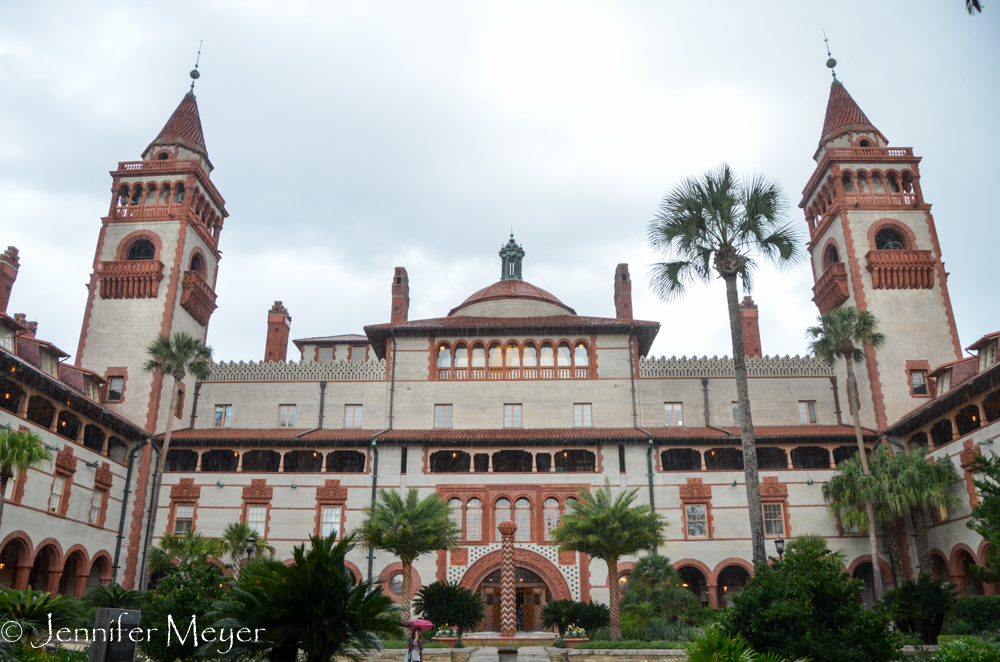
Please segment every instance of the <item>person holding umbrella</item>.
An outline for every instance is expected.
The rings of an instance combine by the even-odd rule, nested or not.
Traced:
[[[420,631],[425,629],[429,629],[433,627],[432,623],[424,619],[413,619],[408,621],[404,621],[404,625],[408,626],[410,629],[406,656],[403,662],[422,662],[422,654],[424,643]]]

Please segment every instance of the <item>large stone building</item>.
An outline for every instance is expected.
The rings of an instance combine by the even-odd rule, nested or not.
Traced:
[[[144,547],[166,531],[216,534],[237,519],[254,525],[284,559],[311,534],[345,534],[358,526],[376,488],[435,491],[450,502],[464,538],[458,550],[420,557],[413,570],[414,589],[440,578],[459,582],[485,597],[487,630],[499,629],[500,522],[513,520],[520,629],[537,629],[541,605],[554,598],[608,601],[608,582],[627,582],[633,558],[611,578],[604,563],[552,547],[548,534],[577,492],[610,482],[616,490],[634,489],[670,522],[662,552],[671,557],[689,588],[707,605],[722,606],[753,569],[732,361],[727,358],[658,358],[648,355],[660,324],[634,316],[628,265],[612,273],[615,318],[593,317],[521,278],[523,250],[512,237],[501,249],[501,279],[457,304],[444,318],[409,320],[410,292],[406,269],[395,267],[386,292],[389,322],[365,326],[364,333],[297,339],[298,360],[286,362],[292,317],[279,301],[269,310],[262,361],[215,364],[207,381],[184,380],[173,412],[162,379],[143,372],[144,349],[156,335],[184,331],[204,339],[215,302],[219,236],[227,211],[214,187],[195,97],[189,93],[138,161],[121,162],[112,173],[112,201],[101,225],[76,365],[59,364],[59,372],[94,380],[92,410],[127,430],[135,461],[102,446],[115,477],[134,469],[135,486],[120,528],[123,544],[119,578],[127,585],[137,584]],[[911,148],[891,148],[839,82],[834,82],[816,158],[817,166],[802,195],[819,310],[846,304],[876,313],[890,342],[869,354],[859,376],[866,442],[925,446],[939,462],[952,457],[966,481],[955,486],[963,505],[927,516],[935,546],[933,573],[951,576],[969,592],[993,590],[972,581],[966,567],[983,559],[983,544],[964,524],[976,497],[967,468],[970,455],[1000,435],[995,333],[971,346],[977,358],[963,360],[930,207],[921,196],[919,162]],[[868,538],[844,529],[826,507],[821,490],[839,461],[857,452],[842,371],[813,358],[764,355],[755,304],[748,298],[741,304],[767,539],[819,533],[846,556],[848,572],[871,578]],[[62,571],[71,547],[87,537],[64,515],[42,506],[52,491],[52,467],[43,467],[18,480],[38,492],[33,505],[13,499],[15,522],[4,518],[1,555],[32,571],[47,540],[54,551],[45,571]],[[161,433],[170,415],[176,422],[154,533],[146,531],[156,443],[142,446],[142,436]],[[357,550],[348,565],[355,577],[379,577],[399,599],[400,563],[388,555]],[[5,317],[14,333],[1,358],[25,356],[34,332]],[[20,407],[3,413],[17,424],[60,435],[59,426]],[[880,559],[888,583],[921,570],[909,550],[897,568]],[[60,442],[71,452],[89,453],[85,432]],[[908,551],[909,530],[882,532],[897,537]],[[8,292],[17,268],[16,258],[5,276]],[[0,583],[23,582],[0,570]]]

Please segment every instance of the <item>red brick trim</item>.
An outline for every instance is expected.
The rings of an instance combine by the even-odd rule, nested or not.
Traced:
[[[890,218],[883,218],[872,223],[868,230],[867,237],[870,252],[877,250],[875,242],[875,237],[878,232],[883,229],[888,228],[895,230],[903,236],[905,241],[904,250],[918,250],[915,234],[909,226],[899,220]]]
[[[178,391],[177,401],[175,407],[175,418],[179,419],[183,419],[183,412],[185,401],[185,385],[183,381],[177,383]]]
[[[514,554],[515,565],[527,568],[541,578],[546,584],[549,589],[554,600],[566,599],[571,600],[572,596],[567,582],[559,569],[547,559],[537,553],[515,547]],[[501,557],[501,550],[496,550],[480,558],[468,568],[461,579],[460,584],[469,590],[475,592],[486,577],[500,567]],[[583,579],[581,575],[581,589],[583,585]]]
[[[882,577],[888,587],[892,587],[894,584],[892,580],[892,574],[890,566],[885,560],[880,557],[879,563],[882,573]],[[863,563],[871,563],[871,554],[866,554],[859,556],[853,560],[846,570],[847,573],[852,576],[856,569]]]
[[[972,439],[966,439],[963,443],[963,450],[959,453],[960,465],[963,470],[963,478],[966,484],[970,508],[975,508],[979,502],[978,493],[974,483],[974,472],[972,466],[974,459],[981,454],[981,449],[979,444],[974,443]]]
[[[378,581],[383,584],[383,593],[392,599],[395,604],[402,604],[402,596],[394,593],[391,589],[389,583],[393,576],[397,574],[402,574],[402,563],[397,561],[387,565],[383,569],[379,574]],[[411,565],[411,600],[422,587],[421,578],[416,568]]]
[[[790,540],[792,531],[790,523],[790,519],[787,484],[780,482],[777,476],[764,476],[761,481],[760,490],[762,506],[767,503],[780,503],[782,507],[782,513],[784,532],[780,537]],[[778,536],[764,536],[768,538],[775,538]]]
[[[905,365],[906,382],[911,397],[916,398],[934,398],[934,389],[928,376],[930,372],[931,367],[928,361],[924,360],[906,360]],[[925,374],[925,385],[927,390],[927,394],[923,395],[914,394],[911,373],[914,371],[923,371]]]
[[[105,369],[104,377],[106,384],[101,387],[102,392],[102,400],[104,404],[118,404],[126,402],[126,391],[128,379],[128,367],[109,367]],[[107,398],[110,381],[111,377],[121,377],[123,381],[120,400],[110,401]]]
[[[681,521],[684,538],[694,540],[710,540],[714,538],[714,516],[712,512],[712,488],[703,484],[703,478],[687,478],[687,484],[679,488],[681,507]],[[706,512],[706,537],[689,537],[687,522],[687,505],[704,505]]]
[[[323,487],[316,487],[316,508],[314,522],[314,534],[320,537],[322,530],[322,507],[327,506],[341,506],[340,530],[336,533],[339,540],[345,533],[346,527],[346,510],[347,488],[340,485],[340,480],[326,479]]]

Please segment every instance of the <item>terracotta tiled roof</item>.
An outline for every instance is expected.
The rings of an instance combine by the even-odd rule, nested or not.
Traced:
[[[322,429],[309,432],[300,438],[304,440],[368,440],[375,436],[379,431],[374,429]]]
[[[461,304],[450,311],[449,316],[454,315],[463,308],[472,304],[485,301],[504,299],[524,299],[548,302],[563,308],[571,315],[575,315],[575,311],[567,306],[552,294],[523,280],[501,280],[473,294]]]
[[[853,426],[845,425],[801,425],[797,426],[754,426],[756,438],[771,437],[814,437],[847,436],[853,437],[855,433]],[[726,427],[725,429],[735,436],[740,437],[740,427]],[[879,432],[862,427],[863,436],[876,436]]]
[[[356,334],[345,334],[341,335],[296,339],[292,341],[301,351],[303,344],[322,344],[327,343],[331,344],[340,343],[346,343],[357,344],[361,343],[368,344],[369,341],[367,336]]]
[[[888,426],[883,432],[887,435],[905,435],[915,431],[920,427],[961,407],[965,406],[971,398],[995,388],[1000,381],[1000,361],[989,368],[975,374],[970,378],[957,385],[953,385],[945,394],[936,397],[908,413],[904,417]]]
[[[980,349],[991,342],[1000,338],[1000,332],[994,332],[985,335],[967,348],[966,349],[970,351]]]
[[[170,439],[187,440],[210,440],[214,439],[237,440],[264,440],[274,439],[278,440],[293,439],[296,435],[307,432],[307,428],[298,429],[284,428],[252,429],[226,428],[208,428],[204,429],[190,429],[174,430]],[[157,437],[162,438],[162,434]]]
[[[640,355],[647,355],[660,326],[658,322],[635,320],[621,320],[613,318],[590,317],[571,315],[545,317],[513,318],[476,317],[459,316],[410,321],[394,324],[390,323],[366,326],[365,330],[378,358],[384,359],[387,339],[390,334],[410,335],[431,334],[442,332],[491,335],[506,330],[520,334],[530,332],[541,332],[567,333],[571,331],[586,333],[626,333],[631,329],[638,334]]]
[[[821,139],[821,143],[849,131],[878,131],[872,124],[841,83],[832,84]]]
[[[189,148],[195,149],[207,154],[204,137],[196,100],[193,94],[189,93],[184,96],[181,102],[170,117],[157,137],[151,144],[163,144],[177,141]]]
[[[954,371],[955,366],[963,366],[966,364],[974,364],[977,368],[978,364],[978,361],[976,357],[968,357],[941,364],[927,375],[933,377],[939,376],[943,372],[949,369],[953,369],[952,379],[952,385],[956,385],[954,381],[956,374]],[[971,374],[966,375],[966,379],[976,372],[974,368]],[[966,371],[959,370],[958,373],[961,374]]]

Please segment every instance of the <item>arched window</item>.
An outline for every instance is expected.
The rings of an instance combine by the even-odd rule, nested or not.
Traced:
[[[129,197],[129,190],[127,185],[122,185],[119,190],[117,202],[117,206],[122,207],[127,206]]]
[[[824,253],[824,270],[828,268],[833,264],[839,262],[839,255],[836,246],[833,244],[829,244]]]
[[[178,183],[176,186],[173,203],[178,204],[183,203],[185,198],[185,191],[183,183]]]
[[[859,146],[862,147],[870,147],[871,145],[870,141],[866,139],[862,139],[861,141],[860,139]]]
[[[481,345],[474,345],[472,352],[472,368],[482,368],[486,366],[486,355],[484,347]]]
[[[896,230],[890,227],[886,227],[879,230],[875,236],[876,250],[904,250],[905,244],[902,235]]]
[[[134,241],[129,247],[127,255],[127,259],[131,261],[144,260],[152,260],[155,256],[155,246],[149,239],[141,238]]]
[[[155,184],[149,186],[145,199],[144,204],[147,205],[154,205],[156,201],[157,192],[156,191]]]
[[[566,366],[567,367],[571,365],[571,354],[569,345],[566,343],[561,343],[558,348],[557,362],[558,366],[562,367]]]
[[[543,515],[545,536],[545,540],[551,540],[551,531],[559,525],[560,514],[559,501],[550,497],[545,500],[543,506]]]
[[[529,500],[525,498],[519,498],[515,503],[515,523],[518,528],[515,534],[516,541],[530,541],[532,537],[531,534],[531,505]]]
[[[548,343],[542,344],[541,350],[540,365],[543,367],[550,367],[554,366],[554,351],[552,345]]]
[[[471,541],[478,541],[482,539],[482,503],[478,498],[473,498],[468,500],[466,507],[466,524],[465,539]]]
[[[489,355],[489,361],[490,367],[494,367],[499,368],[503,367],[503,354],[501,346],[498,344],[494,344],[490,346]]]
[[[520,349],[515,343],[509,343],[506,348],[506,355],[505,357],[507,366],[515,368],[520,367]]]
[[[440,345],[437,356],[437,368],[447,368],[451,367],[451,353],[450,348],[446,345]]]
[[[452,498],[449,501],[450,514],[449,512],[449,520],[453,522],[460,531],[462,530],[462,502],[457,498]]]
[[[205,275],[205,264],[203,259],[200,253],[193,253],[190,264],[190,270],[198,273],[204,277]]]
[[[467,368],[469,363],[468,350],[466,346],[461,344],[456,346],[455,353],[455,368]]]
[[[534,345],[529,343],[525,345],[523,355],[523,367],[537,367],[537,351]]]
[[[578,342],[574,351],[574,364],[578,367],[584,367],[589,366],[589,355],[587,347],[583,342]]]
[[[876,172],[872,176],[872,180],[873,192],[878,193],[884,193],[885,189],[882,178],[881,174]]]
[[[845,193],[854,193],[854,186],[852,177],[850,172],[844,172],[842,176],[842,182]]]
[[[161,186],[161,190],[159,199],[158,204],[168,204],[170,201],[170,187],[169,183],[166,183]]]
[[[158,154],[157,159],[160,160],[165,160],[169,158],[169,153],[167,152],[162,152]]]
[[[513,518],[510,499],[500,498],[495,503],[494,517],[495,539],[499,542],[502,538],[499,529],[499,525],[503,522],[512,520]]]
[[[868,179],[866,173],[862,172],[857,174],[857,187],[859,193],[866,193],[870,192],[868,185]]]
[[[902,186],[903,192],[908,193],[914,193],[914,187],[912,173],[908,170],[902,172]]]

